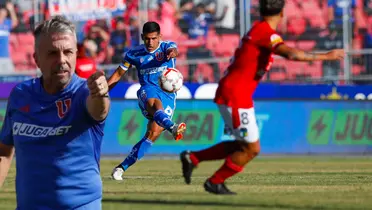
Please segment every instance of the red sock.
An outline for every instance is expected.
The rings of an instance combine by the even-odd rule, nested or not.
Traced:
[[[244,167],[242,166],[236,165],[236,164],[232,162],[231,157],[227,157],[225,162],[219,170],[215,172],[215,174],[209,179],[213,184],[217,184],[224,183],[225,180],[230,177],[242,171]]]
[[[227,147],[231,147],[236,143],[231,141],[225,141],[227,142],[222,142],[206,149],[196,152],[192,152],[190,156],[191,161],[192,161],[195,166],[198,165],[199,162],[209,160],[217,160],[226,158],[230,153],[229,151],[232,149],[227,149]]]

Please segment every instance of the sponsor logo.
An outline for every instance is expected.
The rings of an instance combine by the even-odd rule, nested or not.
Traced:
[[[16,136],[38,137],[57,136],[66,135],[72,126],[67,126],[51,127],[47,127],[30,124],[17,122],[13,122],[13,135]]]
[[[337,145],[372,145],[372,112],[365,110],[345,110],[341,111],[325,110],[314,110],[311,115],[310,122],[308,128],[307,138],[309,143],[315,145],[327,145],[331,142]]]
[[[162,67],[149,68],[145,69],[141,69],[140,72],[141,75],[148,74],[155,74],[159,72],[162,72],[168,68],[166,66],[162,66]]]

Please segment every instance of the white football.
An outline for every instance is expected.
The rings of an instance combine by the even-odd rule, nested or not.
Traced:
[[[183,77],[180,71],[174,68],[167,68],[167,69],[163,71],[159,79],[160,79],[159,83],[162,89],[167,92],[177,92],[183,85]]]

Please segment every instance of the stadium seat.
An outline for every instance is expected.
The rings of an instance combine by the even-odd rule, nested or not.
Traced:
[[[30,33],[20,33],[18,34],[11,34],[10,43],[11,41],[10,48],[10,52],[15,68],[16,71],[21,71],[32,70],[36,68],[36,65],[32,55],[34,51],[34,39],[32,34]]]
[[[184,78],[184,81],[187,81],[188,79],[188,66],[186,65],[177,65],[177,69],[180,71]]]
[[[13,33],[11,33],[9,37],[9,39],[10,45],[17,46],[18,46],[18,41],[19,43],[17,35]]]
[[[13,52],[17,51],[17,46],[15,45],[10,44],[9,47],[10,56],[12,56]]]
[[[303,50],[313,50],[316,44],[316,42],[314,41],[298,41],[297,44],[298,47]]]
[[[196,72],[194,74],[194,80],[199,81],[199,78],[202,77],[203,81],[208,82],[214,82],[213,69],[209,65],[205,63],[201,63],[200,65],[199,63]]]
[[[284,9],[284,13],[287,18],[296,17],[299,15],[302,15],[299,13],[299,9],[295,1],[288,1],[287,0],[286,5]]]
[[[28,59],[26,53],[18,51],[13,51],[11,56],[12,58],[14,63],[24,63],[26,64]]]
[[[297,47],[297,45],[295,41],[285,41],[285,44],[290,47]]]
[[[218,48],[220,45],[221,41],[219,36],[215,33],[209,33],[207,39],[207,45],[206,47],[211,50],[213,51],[217,50],[217,51],[219,50],[215,48]]]
[[[363,71],[364,73],[364,66],[360,65],[352,65],[352,75],[355,76],[360,75]]]
[[[292,16],[288,18],[287,27],[287,29],[288,33],[293,35],[298,36],[304,33],[306,29],[306,20],[302,17],[299,15],[295,15],[297,16]]]
[[[178,57],[177,58],[177,68],[181,73],[183,76],[186,82],[188,75],[188,66],[182,63],[185,61],[186,61],[186,53],[180,53]]]
[[[295,77],[298,75],[302,75],[307,72],[305,71],[306,67],[306,63],[301,62],[287,61],[286,64],[286,71],[288,74],[288,78],[291,79],[297,78]]]
[[[251,6],[259,6],[259,0],[251,0]]]
[[[301,3],[301,12],[306,19],[309,20],[311,26],[314,27],[320,28],[324,28],[326,27],[325,16],[322,9],[320,8],[319,3],[313,0],[302,0]]]
[[[322,69],[322,62],[320,61],[315,61],[317,62],[308,63],[304,63],[306,64],[304,70],[304,71],[310,75],[314,78],[314,77],[319,78],[323,76]]]
[[[268,80],[270,81],[279,82],[287,79],[287,76],[285,72],[281,71],[273,71],[275,72],[270,72],[270,74],[265,77],[270,79]]]
[[[21,33],[17,34],[17,39],[18,37],[19,44],[24,45],[34,45],[34,38],[32,34],[33,33]]]
[[[220,49],[223,49],[223,54],[226,56],[232,56],[235,50],[239,45],[240,40],[239,35],[231,34],[221,35],[221,42],[219,42],[224,44],[220,44],[217,46],[222,48]]]
[[[287,66],[287,60],[278,56],[274,58],[274,62],[270,70],[270,75],[272,74],[276,75],[274,74],[279,74],[285,72],[286,72]],[[277,77],[281,77],[283,76],[279,76]],[[288,75],[284,76],[287,77],[287,76]]]
[[[356,0],[356,9],[355,16],[356,20],[357,28],[367,28],[367,14],[364,13],[364,0]]]
[[[157,11],[155,10],[148,10],[147,16],[148,14],[148,20],[151,21],[156,21],[158,19],[157,16]]]
[[[20,45],[17,49],[17,50],[26,54],[31,54],[31,56],[34,52],[34,45]]]
[[[230,64],[230,62],[220,62],[219,65],[220,73],[221,77],[219,78],[222,78],[222,75],[223,77],[227,69]]]

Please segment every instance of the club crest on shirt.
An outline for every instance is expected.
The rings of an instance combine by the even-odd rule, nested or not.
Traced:
[[[55,102],[57,107],[57,111],[58,117],[62,119],[68,112],[70,110],[71,106],[71,98],[67,99],[66,99],[62,101],[63,100],[59,100]]]
[[[164,59],[164,53],[162,52],[156,52],[155,56],[156,58],[156,60],[161,61]]]

